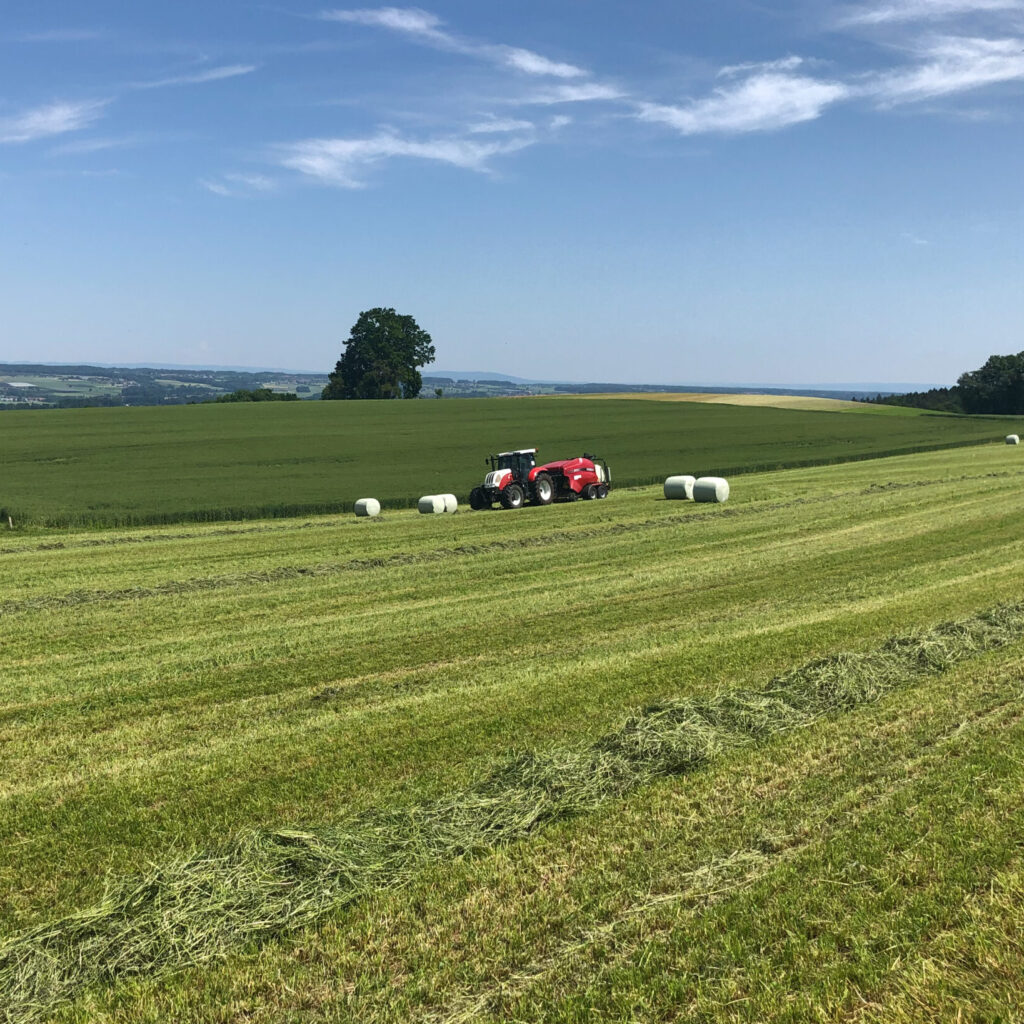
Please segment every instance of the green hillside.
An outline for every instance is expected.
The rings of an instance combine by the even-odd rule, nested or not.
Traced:
[[[6,414],[0,451],[0,509],[22,523],[131,524],[341,511],[360,497],[373,496],[390,506],[407,507],[423,493],[452,492],[464,498],[481,478],[487,453],[517,447],[538,447],[545,461],[590,451],[607,458],[618,485],[651,483],[671,473],[736,473],[987,441],[1005,434],[1007,426],[993,419],[915,415],[895,416],[638,400],[530,399],[417,402],[342,402],[178,407],[52,410]]]

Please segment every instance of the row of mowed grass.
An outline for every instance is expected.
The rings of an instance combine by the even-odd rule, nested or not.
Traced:
[[[618,485],[649,484],[672,473],[731,474],[778,467],[816,464],[990,440],[1007,433],[1006,424],[995,419],[928,415],[896,416],[634,400],[533,399],[390,402],[265,403],[175,407],[27,411],[5,414],[0,452],[0,510],[21,525],[110,525],[230,519],[346,510],[360,497],[374,496],[390,507],[410,507],[424,493],[452,492],[464,499],[482,477],[487,453],[519,447],[537,447],[544,462],[591,452],[607,458]]]
[[[3,577],[0,716],[0,942],[101,898],[105,873],[148,874],[186,849],[217,851],[244,829],[313,829],[372,807],[401,809],[464,789],[518,749],[557,757],[619,727],[630,709],[663,698],[697,697],[741,686],[763,690],[775,674],[842,650],[872,650],[889,638],[1019,598],[1024,569],[1020,449],[998,445],[743,477],[725,507],[663,501],[657,489],[614,494],[604,502],[434,518],[393,511],[377,522],[344,518],[70,533],[61,539],[14,534],[0,542]],[[54,1011],[60,1020],[524,1020],[663,1019],[679,1009],[704,1020],[908,1019],[924,1004],[939,1018],[981,1019],[1002,998],[1022,999],[1019,950],[1023,652],[1019,644],[969,660],[866,705],[750,748],[726,751],[704,772],[661,781],[506,849],[431,866],[411,880],[218,964],[146,979],[115,978],[86,989]],[[937,955],[950,958],[946,974],[928,973]]]

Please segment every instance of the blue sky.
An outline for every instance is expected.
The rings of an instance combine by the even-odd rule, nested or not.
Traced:
[[[1024,0],[866,0],[860,3],[734,0],[447,0],[418,7],[195,0],[4,0],[0,28],[0,360],[142,362],[330,368],[360,310],[384,304],[412,314],[434,337],[440,368],[502,371],[521,376],[602,381],[814,383],[865,381],[949,382],[993,353],[1024,350]]]

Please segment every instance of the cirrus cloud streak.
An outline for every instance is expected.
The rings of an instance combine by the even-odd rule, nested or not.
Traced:
[[[508,137],[481,140],[478,133],[471,133],[477,137],[449,136],[422,141],[404,137],[395,132],[383,131],[372,136],[361,138],[331,138],[311,139],[275,146],[273,155],[279,165],[323,184],[353,189],[365,187],[365,170],[390,159],[399,158],[424,160],[482,173],[490,173],[489,161],[496,156],[510,154],[534,144],[536,135],[524,133]]]
[[[388,29],[441,49],[485,60],[530,75],[570,79],[587,76],[588,72],[572,64],[553,60],[528,49],[500,44],[478,43],[463,39],[443,29],[443,22],[436,15],[418,8],[385,7],[370,9],[334,10],[323,11],[319,16],[321,20]]]
[[[0,119],[0,143],[7,144],[27,143],[36,140],[85,129],[101,117],[110,100],[95,100],[75,102],[55,102],[28,110],[12,117]]]

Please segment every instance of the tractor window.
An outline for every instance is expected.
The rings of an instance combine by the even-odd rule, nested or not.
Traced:
[[[514,476],[518,479],[526,479],[530,471],[535,465],[535,457],[531,454],[512,454],[498,458],[498,469],[508,469],[512,470]]]

